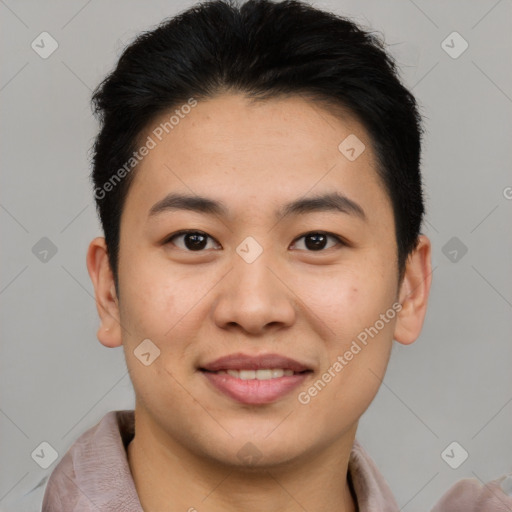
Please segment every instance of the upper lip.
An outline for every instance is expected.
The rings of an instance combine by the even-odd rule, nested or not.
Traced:
[[[279,369],[288,369],[297,372],[301,372],[311,370],[311,368],[299,362],[288,357],[277,354],[248,355],[241,353],[236,353],[221,357],[207,364],[203,365],[200,369],[211,371],[228,370],[228,369],[237,370]]]

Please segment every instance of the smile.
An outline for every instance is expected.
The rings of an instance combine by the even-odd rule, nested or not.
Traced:
[[[278,378],[285,376],[290,376],[294,375],[294,371],[287,369],[274,369],[242,370],[228,369],[230,370],[221,370],[215,373],[219,374],[217,375],[227,374],[233,377],[243,380],[251,380],[255,379],[260,380],[268,380]]]
[[[206,379],[209,386],[214,390],[241,404],[252,405],[263,405],[272,403],[284,398],[299,386],[303,385],[305,380],[314,373],[310,370],[303,371],[297,373],[289,369],[229,370],[212,371],[200,370]]]

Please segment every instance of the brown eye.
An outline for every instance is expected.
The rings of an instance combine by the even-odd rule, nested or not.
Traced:
[[[177,246],[185,250],[192,251],[201,251],[206,248],[209,239],[213,240],[213,238],[206,234],[200,231],[190,231],[181,231],[173,235],[167,239],[165,243],[172,243]],[[173,241],[182,238],[184,247],[177,244]]]
[[[165,244],[171,243],[181,249],[188,251],[200,252],[206,249],[215,247],[208,247],[208,239],[215,241],[212,237],[202,231],[192,230],[183,230],[172,235],[166,239]],[[311,252],[320,252],[338,245],[342,246],[346,245],[342,239],[334,234],[323,232],[310,232],[296,239],[295,245],[298,240],[304,239],[303,246],[297,248]],[[334,244],[329,245],[329,239],[333,240]],[[182,240],[177,244],[176,240]]]
[[[304,245],[307,251],[319,252],[327,248],[328,249],[336,245],[336,244],[326,247],[329,238],[334,240],[340,245],[345,245],[341,239],[337,236],[329,233],[323,232],[312,232],[304,235],[297,239],[298,240],[305,239]],[[303,249],[300,246],[299,249]]]

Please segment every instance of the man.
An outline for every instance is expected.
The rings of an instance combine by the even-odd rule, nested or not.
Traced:
[[[430,242],[420,231],[424,211],[420,170],[421,122],[413,96],[405,89],[380,41],[348,20],[301,3],[252,0],[240,6],[221,1],[198,5],[142,35],[125,50],[116,68],[95,91],[94,104],[102,124],[94,147],[93,170],[94,192],[105,236],[91,241],[86,261],[95,290],[100,322],[97,338],[107,347],[123,346],[136,397],[135,411],[113,411],[76,441],[50,476],[42,510],[219,511],[395,511],[399,508],[379,470],[355,438],[359,420],[374,398],[385,375],[393,341],[410,345],[420,336],[431,283]],[[496,482],[483,489],[468,481],[443,498],[435,510],[495,510],[512,500]]]

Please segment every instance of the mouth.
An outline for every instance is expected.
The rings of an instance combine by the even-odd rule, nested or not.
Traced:
[[[199,368],[200,372],[204,375],[208,383],[218,392],[240,403],[255,405],[260,405],[272,403],[284,397],[301,384],[313,373],[313,369],[304,364],[284,356],[273,354],[268,354],[256,356],[251,356],[243,354],[232,354],[218,359]]]
[[[232,377],[242,380],[269,380],[279,378],[286,376],[287,377],[308,372],[311,370],[305,370],[301,372],[295,372],[290,369],[276,368],[270,369],[259,369],[255,370],[249,369],[243,369],[239,370],[235,369],[221,370],[213,372],[202,368],[201,371],[212,373],[219,375],[229,375]]]

